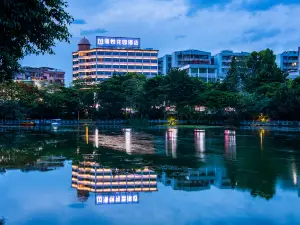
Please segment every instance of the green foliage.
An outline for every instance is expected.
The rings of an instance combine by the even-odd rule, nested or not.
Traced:
[[[66,2],[62,0],[30,0],[26,1],[12,0],[6,0],[2,2],[0,9],[0,28],[1,32],[0,45],[0,82],[12,79],[14,73],[18,71],[20,67],[18,61],[20,59],[29,54],[46,54],[44,53],[54,54],[52,47],[56,45],[56,41],[68,41],[71,35],[68,31],[68,25],[74,20],[65,10],[67,6]]]

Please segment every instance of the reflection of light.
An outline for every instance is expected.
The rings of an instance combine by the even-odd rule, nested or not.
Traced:
[[[76,151],[77,153],[78,155],[80,151],[80,147],[78,146]]]
[[[177,152],[176,154],[177,148],[177,136],[178,130],[175,128],[169,128],[166,132],[166,155],[168,155],[168,144],[170,141],[172,153],[172,157],[175,158],[177,157]]]
[[[295,163],[293,161],[292,166],[292,170],[293,182],[295,186],[297,183],[297,172]]]
[[[54,131],[57,131],[58,127],[57,126],[53,126]]]
[[[265,131],[266,130],[262,129],[259,131],[260,139],[260,145],[262,151],[263,149],[263,137],[265,133]]]
[[[124,129],[125,133],[125,146],[126,152],[127,154],[131,154],[132,153],[131,150],[131,129]]]
[[[202,153],[205,151],[205,130],[194,130],[194,134],[195,144],[197,152],[197,154],[200,154],[200,158],[204,158],[206,156]]]
[[[224,138],[225,150],[226,158],[230,160],[236,160],[236,132],[233,130],[225,130],[224,133]]]
[[[88,137],[89,139],[88,132],[88,127],[86,127],[86,144],[88,144]]]
[[[96,149],[97,148],[99,147],[99,142],[98,129],[95,129],[95,137],[94,140]]]

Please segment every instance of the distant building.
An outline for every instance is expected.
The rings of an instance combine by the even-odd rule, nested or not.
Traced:
[[[283,71],[288,72],[297,71],[299,68],[299,52],[297,51],[286,51],[278,55],[277,56],[277,62],[279,66]]]
[[[91,48],[90,42],[85,38],[81,39],[78,45],[78,50],[72,53],[73,61],[73,81],[80,81],[88,85],[93,85],[103,81],[109,78],[114,74],[123,75],[127,73],[132,73],[143,74],[148,77],[152,77],[158,74],[158,51],[151,48],[143,49],[140,48],[140,39],[138,38],[105,37],[96,37],[96,48]]]
[[[52,84],[64,85],[65,81],[65,72],[61,70],[53,68],[47,67],[23,67],[21,72],[15,75],[15,76],[14,80],[17,82],[21,82],[33,84],[39,86],[45,85]]]
[[[288,78],[293,79],[300,76],[300,47],[298,47],[298,51],[286,51],[278,55],[277,54],[276,61],[278,65],[282,70],[288,74]]]
[[[166,55],[162,56],[164,57],[159,58],[159,74],[166,75],[172,68],[172,55],[168,54]]]
[[[236,57],[237,60],[244,58],[250,55],[250,53],[246,52],[235,52],[228,50],[224,50],[214,56],[215,60],[215,63],[217,67],[217,74],[218,78],[222,80],[223,79],[225,78],[229,70],[232,60],[233,57]]]
[[[172,68],[178,68],[181,70],[185,70],[189,75],[194,77],[198,77],[208,82],[209,81],[217,81],[216,66],[214,63],[214,58],[211,57],[211,53],[209,52],[202,51],[196,50],[186,50],[184,51],[177,51],[172,54]]]

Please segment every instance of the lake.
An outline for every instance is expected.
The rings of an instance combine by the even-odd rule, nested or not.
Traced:
[[[300,224],[300,179],[299,175],[300,151],[300,133],[267,129],[196,128],[174,128],[152,127],[141,129],[136,129],[125,127],[81,127],[20,128],[14,127],[0,128],[0,218],[4,217],[6,225],[89,224],[129,224],[164,224],[168,225],[181,224],[195,225],[204,224]]]

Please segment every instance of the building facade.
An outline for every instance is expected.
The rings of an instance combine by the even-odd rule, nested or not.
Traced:
[[[23,67],[21,72],[15,75],[14,81],[18,82],[31,83],[38,86],[45,85],[53,84],[64,85],[65,81],[65,72],[59,69],[52,68],[48,67]]]
[[[249,56],[251,54],[247,52],[234,52],[229,50],[225,50],[215,55],[215,62],[217,69],[217,74],[219,79],[221,80],[225,78],[229,70],[232,60],[233,57],[237,58],[235,59],[237,60],[241,60],[244,58]]]
[[[166,55],[162,56],[164,57],[159,58],[159,74],[166,75],[172,68],[172,55],[168,54]]]
[[[278,65],[283,71],[288,72],[294,72],[299,70],[299,51],[286,51],[278,55],[277,56],[277,61]]]
[[[148,77],[152,77],[158,74],[158,50],[150,49],[140,49],[140,39],[134,38],[103,37],[102,37],[96,37],[96,48],[91,48],[90,42],[85,38],[81,39],[78,45],[78,51],[72,53],[73,59],[73,81],[82,81],[88,85],[92,85],[101,82],[115,74],[123,75],[127,73],[132,73],[143,74]]]

